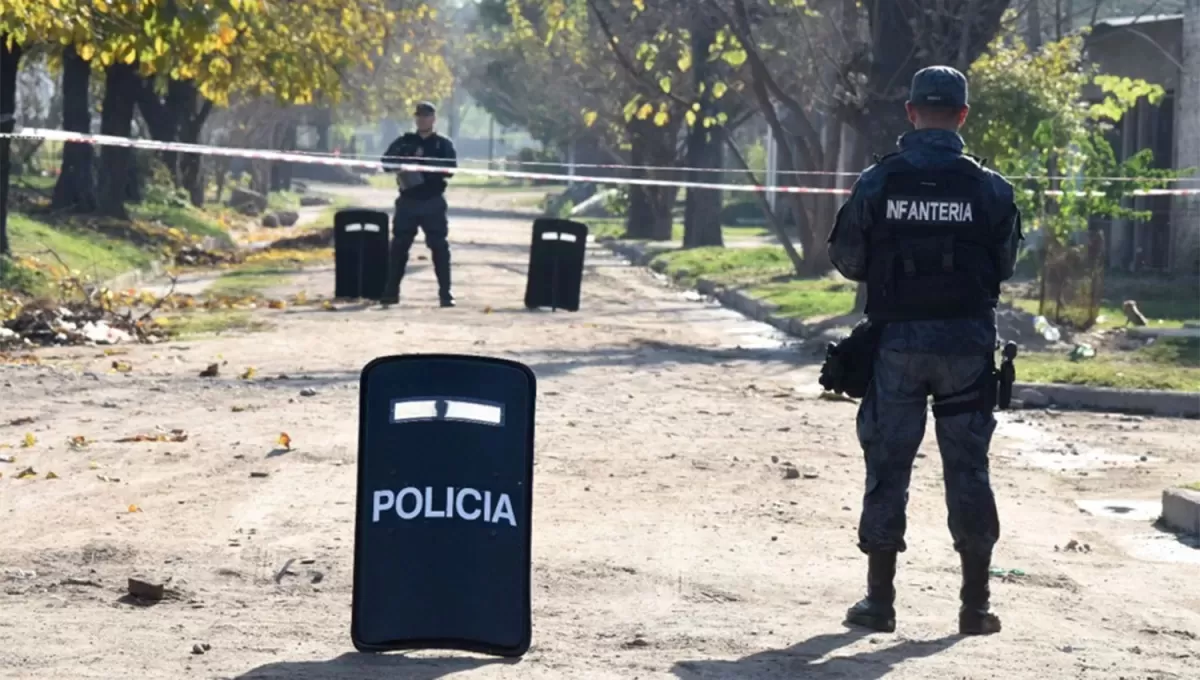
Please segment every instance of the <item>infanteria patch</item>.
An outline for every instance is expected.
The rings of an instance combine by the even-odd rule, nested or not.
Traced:
[[[911,222],[972,223],[973,218],[972,206],[970,201],[959,199],[888,199],[887,200],[887,220]]]

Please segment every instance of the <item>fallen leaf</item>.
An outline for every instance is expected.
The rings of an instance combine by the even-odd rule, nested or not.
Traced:
[[[112,364],[112,368],[118,372],[123,373],[128,373],[132,371],[133,367],[131,363],[124,361],[113,361]]]
[[[286,433],[281,433],[278,439],[278,444],[286,449],[290,451],[291,449],[291,440],[290,436]]]
[[[55,473],[53,471],[49,471],[46,475],[45,479],[59,479],[59,476]]]
[[[484,311],[485,314],[490,314],[493,312],[493,308],[489,305],[490,306],[485,306]]]
[[[104,350],[104,356],[109,356],[123,355],[128,354],[128,350],[126,349],[109,348]]]
[[[128,507],[128,512],[131,513],[142,512],[142,509],[138,505],[134,504],[130,504]]]
[[[241,375],[241,379],[246,380],[251,380],[256,375],[257,371],[255,367],[248,367],[245,372]]]
[[[322,308],[327,311],[334,311],[335,307],[331,300],[325,300],[322,304]]]
[[[90,442],[84,435],[76,435],[68,439],[68,442],[71,447],[75,449],[79,449],[87,447]]]
[[[37,476],[36,471],[32,467],[28,467],[17,474],[15,478],[19,479],[32,478]]]
[[[95,470],[100,468],[100,465],[95,461],[90,461],[89,464],[89,469]]]
[[[282,300],[273,299],[268,301],[268,307],[271,309],[286,309],[286,302]]]
[[[248,407],[239,405],[235,405],[231,407],[231,411],[235,413],[239,413],[248,410]]]
[[[199,377],[217,377],[219,373],[219,364],[215,363],[211,363],[199,375]]]
[[[144,442],[167,442],[180,443],[188,441],[188,435],[184,430],[178,429],[174,429],[169,433],[147,434],[139,434],[115,440],[119,443]]]
[[[26,433],[22,441],[22,448],[32,448],[37,442],[36,437],[31,433]]]

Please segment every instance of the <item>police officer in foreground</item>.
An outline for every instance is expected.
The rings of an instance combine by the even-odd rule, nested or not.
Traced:
[[[1001,282],[1012,277],[1022,231],[1011,184],[965,152],[958,132],[968,115],[968,85],[964,74],[952,68],[934,65],[915,74],[906,108],[914,129],[899,138],[899,151],[883,158],[862,173],[838,216],[828,246],[833,265],[847,278],[867,284],[867,320],[879,329],[871,379],[857,415],[857,432],[865,454],[866,482],[857,545],[869,558],[867,597],[849,609],[846,622],[888,632],[895,630],[894,579],[898,553],[905,551],[906,507],[912,464],[925,433],[927,397],[933,396],[936,436],[943,462],[949,527],[962,567],[960,633],[987,634],[1001,631],[1000,619],[989,609],[989,572],[992,549],[1000,534],[997,510],[989,478],[988,452],[994,429],[994,353],[998,345],[995,312]]]
[[[451,266],[448,232],[447,204],[444,195],[451,173],[422,171],[418,172],[401,171],[396,175],[400,193],[395,205],[393,239],[389,255],[389,272],[381,303],[386,306],[398,303],[400,285],[404,275],[410,250],[419,228],[424,232],[426,244],[430,250],[438,287],[440,307],[453,307],[456,303],[451,291]],[[436,109],[431,103],[422,102],[414,109],[416,131],[407,133],[392,142],[381,161],[388,168],[404,163],[457,168],[456,152],[453,142],[435,131]]]

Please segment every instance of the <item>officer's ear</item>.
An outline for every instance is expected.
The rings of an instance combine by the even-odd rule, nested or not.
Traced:
[[[964,125],[969,113],[970,107],[965,105],[960,109],[957,115],[957,124],[960,128]]]

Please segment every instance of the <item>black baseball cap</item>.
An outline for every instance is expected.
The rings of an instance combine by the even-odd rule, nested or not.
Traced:
[[[910,90],[909,102],[914,105],[953,108],[962,108],[968,105],[968,81],[964,74],[954,68],[947,66],[932,66],[919,70],[913,77]]]
[[[415,108],[415,115],[420,116],[436,115],[436,107],[431,103],[427,101],[423,101],[418,103]]]

